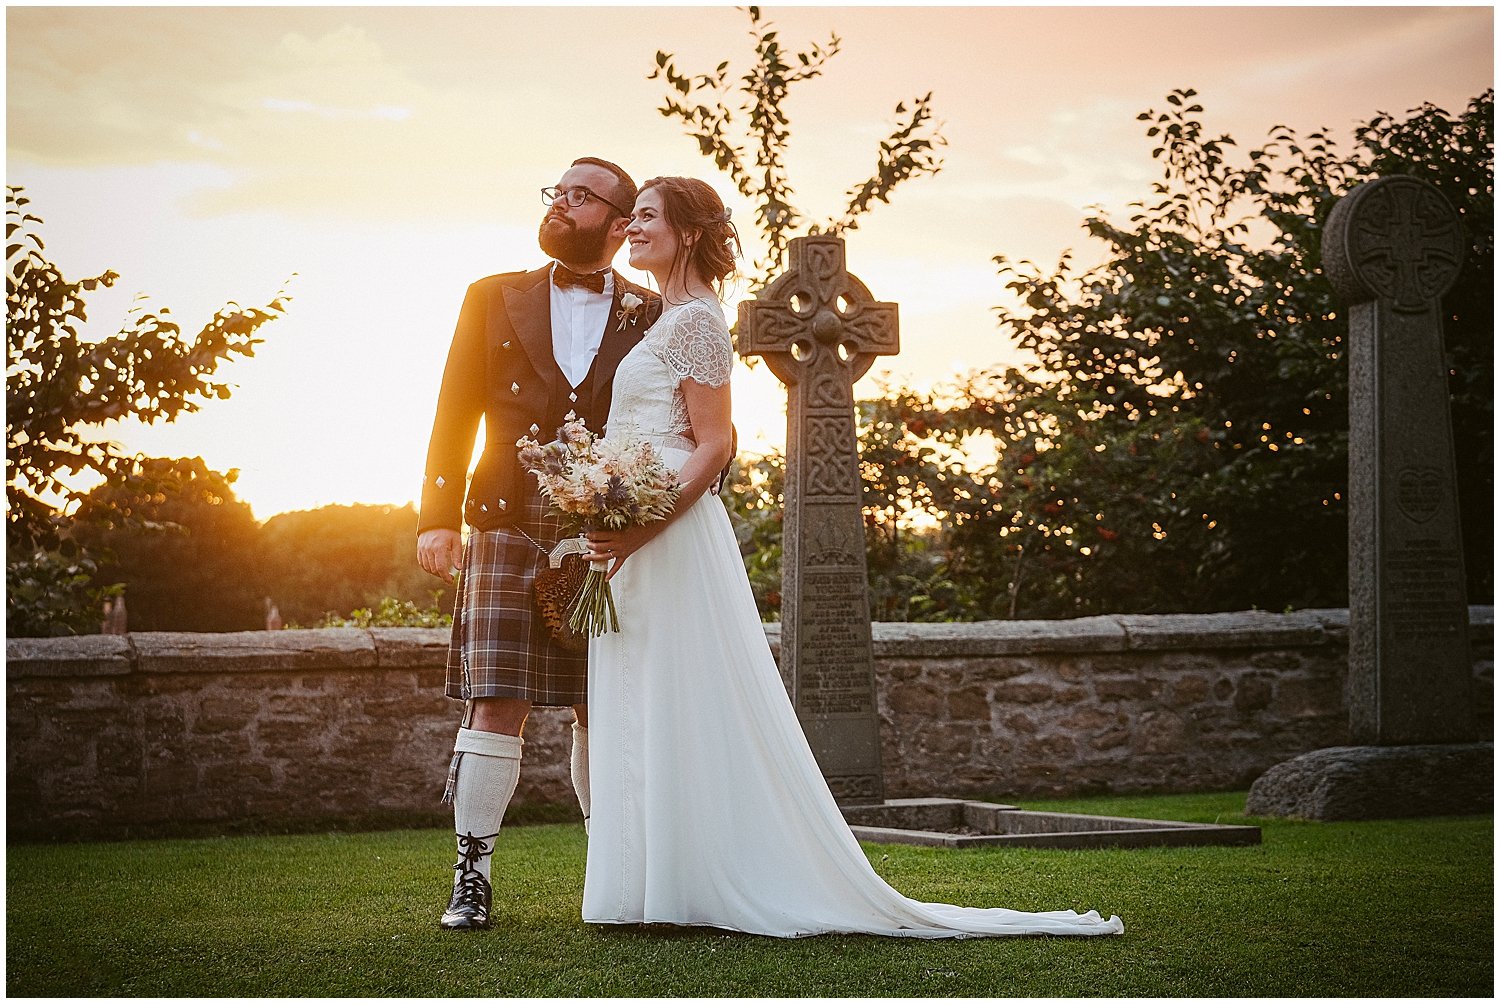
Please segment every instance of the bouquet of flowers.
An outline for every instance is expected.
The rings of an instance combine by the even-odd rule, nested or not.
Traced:
[[[554,441],[544,445],[527,436],[517,441],[521,466],[535,476],[550,505],[580,531],[604,529],[617,530],[666,518],[672,511],[680,491],[678,479],[647,440],[627,437],[605,441],[594,435],[570,412]],[[591,637],[619,629],[618,619],[607,576],[608,561],[592,562],[579,592],[568,611],[568,625],[574,632]]]

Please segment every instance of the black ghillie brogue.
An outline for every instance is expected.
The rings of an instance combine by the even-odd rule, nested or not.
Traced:
[[[461,874],[446,910],[440,920],[440,927],[450,930],[488,929],[490,925],[490,912],[492,895],[490,883],[476,870],[465,870]]]
[[[489,929],[492,894],[490,883],[476,866],[480,859],[490,854],[493,849],[491,842],[498,834],[478,838],[470,832],[457,836],[460,859],[454,867],[459,874],[448,906],[440,920],[440,927],[449,930]]]

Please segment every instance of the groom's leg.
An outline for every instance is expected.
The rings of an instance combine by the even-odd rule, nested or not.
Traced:
[[[487,698],[472,700],[456,739],[449,781],[449,796],[453,804],[458,855],[452,897],[439,925],[456,930],[489,927],[491,858],[505,811],[519,779],[522,743],[520,734],[531,706],[528,700],[511,698]]]
[[[573,740],[570,759],[571,777],[582,812],[586,834],[588,832],[591,807],[591,792],[588,765],[588,720],[586,704],[574,705],[575,719],[572,728]]]

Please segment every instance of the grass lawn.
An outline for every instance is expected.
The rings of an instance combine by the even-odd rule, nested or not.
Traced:
[[[1335,824],[1264,821],[1261,847],[1072,851],[1005,849],[952,850],[865,845],[877,870],[899,890],[917,899],[1020,909],[1095,908],[1124,918],[1124,937],[929,941],[838,935],[787,941],[703,929],[588,927],[579,920],[586,838],[580,825],[513,826],[503,830],[496,856],[495,930],[457,935],[435,928],[451,877],[452,836],[438,830],[8,847],[6,877],[6,991],[13,996],[1446,996],[1490,996],[1493,988],[1493,824],[1490,816]],[[1025,807],[1199,821],[1243,822],[1244,794],[1026,802]]]

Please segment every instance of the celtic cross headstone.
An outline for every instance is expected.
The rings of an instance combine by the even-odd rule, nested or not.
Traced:
[[[800,721],[833,795],[842,805],[884,801],[872,650],[858,449],[854,421],[853,383],[869,369],[877,356],[899,352],[897,305],[876,302],[864,284],[847,272],[842,238],[816,234],[789,242],[789,269],[753,300],[740,303],[736,347],[741,356],[760,356],[788,389],[788,430],[784,499],[781,664]]]
[[[1349,310],[1349,559],[1350,619],[1348,701],[1353,742],[1374,745],[1466,742],[1476,738],[1465,582],[1440,299],[1458,276],[1466,243],[1457,213],[1433,186],[1412,177],[1392,176],[1359,185],[1335,206],[1324,232],[1323,268]]]

